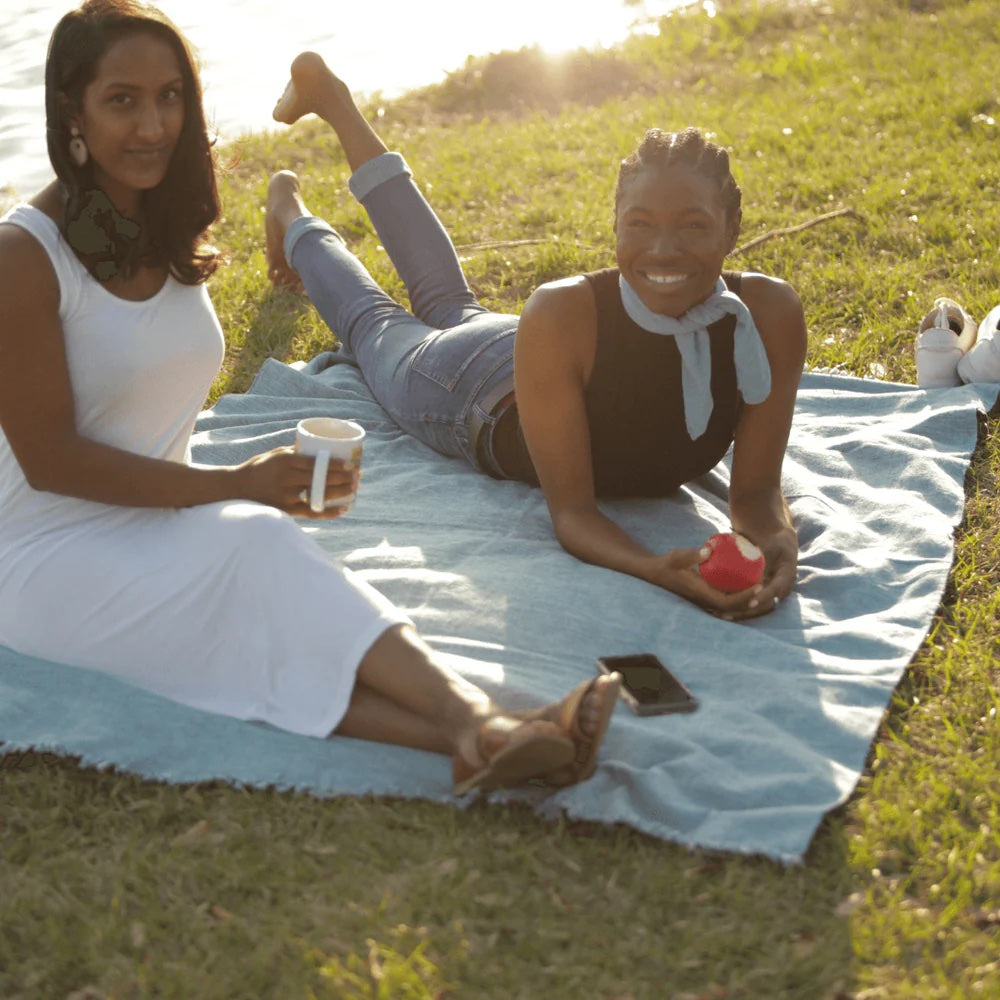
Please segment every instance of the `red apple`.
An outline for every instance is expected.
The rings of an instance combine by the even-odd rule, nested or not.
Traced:
[[[744,590],[758,583],[762,577],[766,561],[760,550],[747,538],[736,532],[713,534],[705,543],[711,549],[711,553],[706,560],[699,564],[699,570],[703,578],[712,586],[724,592],[735,592]]]

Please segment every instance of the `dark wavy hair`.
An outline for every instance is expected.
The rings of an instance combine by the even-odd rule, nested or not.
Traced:
[[[126,277],[140,265],[166,267],[183,284],[199,284],[215,271],[220,261],[219,253],[205,241],[207,229],[220,215],[213,151],[202,104],[202,92],[195,58],[187,41],[164,13],[140,0],[87,0],[59,20],[49,43],[45,74],[48,155],[64,192],[65,210],[62,225],[64,235],[72,222],[79,217],[95,188],[91,161],[78,168],[69,157],[70,118],[82,108],[84,90],[96,77],[100,60],[111,45],[127,35],[146,33],[168,42],[176,54],[183,81],[184,119],[182,129],[165,177],[156,188],[142,192],[144,237],[137,252],[118,242],[116,266]]]
[[[724,148],[709,140],[697,128],[689,127],[677,132],[669,132],[656,128],[648,129],[638,148],[620,163],[615,198],[616,214],[623,191],[629,180],[645,166],[650,165],[663,168],[682,164],[717,185],[728,223],[739,219],[741,214],[741,190],[731,173],[728,153]]]

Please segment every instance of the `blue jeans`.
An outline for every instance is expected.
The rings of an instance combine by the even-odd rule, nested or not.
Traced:
[[[410,169],[400,154],[389,152],[363,164],[349,179],[350,190],[365,208],[409,295],[412,313],[388,297],[328,223],[316,217],[297,218],[287,230],[284,242],[285,258],[298,273],[315,308],[342,343],[341,351],[358,366],[375,399],[404,430],[443,455],[466,458],[476,469],[499,475],[489,442],[499,403],[513,392],[513,348],[518,316],[492,313],[479,303],[467,284],[450,237],[413,182]]]

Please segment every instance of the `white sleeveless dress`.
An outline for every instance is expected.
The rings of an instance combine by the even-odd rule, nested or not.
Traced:
[[[179,510],[117,507],[31,489],[0,428],[0,643],[25,654],[106,672],[184,704],[309,735],[325,737],[337,726],[347,707],[360,660],[386,628],[409,620],[374,589],[336,564],[286,513],[252,502],[223,502]],[[169,277],[159,293],[139,303],[114,296],[89,274],[64,241],[53,219],[33,207],[19,204],[0,220],[26,229],[46,249],[58,280],[62,323],[78,431],[84,436],[138,454],[181,463],[189,459],[189,436],[223,356],[223,334],[204,285],[186,286]]]

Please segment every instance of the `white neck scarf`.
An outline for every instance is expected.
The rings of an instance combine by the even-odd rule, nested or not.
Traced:
[[[676,319],[650,310],[642,301],[637,293],[620,273],[619,284],[623,305],[628,316],[646,332],[675,337],[682,361],[682,387],[687,431],[693,441],[705,433],[714,405],[711,390],[711,350],[708,326],[729,314],[736,316],[733,344],[733,352],[738,388],[744,400],[752,405],[761,402],[770,394],[771,374],[765,348],[749,310],[740,298],[729,290],[721,276],[711,296]]]

